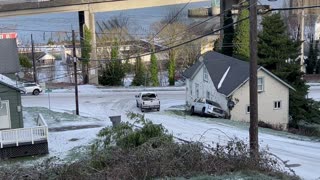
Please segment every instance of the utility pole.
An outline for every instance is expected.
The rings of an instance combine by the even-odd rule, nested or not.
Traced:
[[[301,72],[306,72],[306,70],[304,64],[304,41],[305,41],[304,37],[305,33],[304,35],[305,31],[304,29],[305,23],[305,9],[302,9],[301,12],[301,25],[300,23],[301,29],[301,33],[300,38],[302,39],[300,39],[302,43],[301,44],[301,57],[300,62],[301,68]],[[304,0],[301,0],[302,4],[301,6],[304,6]]]
[[[254,159],[258,157],[259,150],[258,137],[258,108],[257,75],[257,0],[248,0],[250,1],[249,5],[250,9],[250,127],[249,131],[250,141],[250,147],[251,155]]]
[[[34,45],[33,36],[31,33],[31,44],[32,48],[31,52],[32,50],[32,55],[33,69],[33,74],[34,82],[37,83],[37,74],[36,65],[34,53]]]
[[[74,69],[74,76],[75,80],[74,78],[75,84],[75,95],[76,111],[76,115],[79,115],[79,109],[78,96],[78,92],[77,77],[77,62],[76,53],[75,38],[75,33],[73,29],[72,32],[72,37],[73,53]]]

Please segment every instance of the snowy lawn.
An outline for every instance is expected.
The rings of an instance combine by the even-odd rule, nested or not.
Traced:
[[[213,143],[225,143],[231,138],[236,137],[243,140],[248,141],[248,124],[227,120],[185,115],[180,111],[185,101],[185,91],[172,90],[168,87],[166,91],[157,91],[161,101],[161,112],[145,112],[146,117],[154,122],[163,124],[174,136],[188,140],[201,141],[208,144]],[[267,148],[282,159],[298,167],[293,167],[297,174],[306,179],[315,179],[320,177],[319,166],[320,168],[320,143],[310,138],[272,130],[260,128],[259,132],[260,148]],[[80,86],[79,100],[80,110],[80,115],[90,117],[89,124],[111,124],[107,116],[121,115],[123,120],[128,120],[125,115],[128,110],[137,113],[141,113],[140,109],[137,109],[134,96],[137,92],[121,90],[116,92],[103,89],[99,89],[93,86]],[[92,142],[100,128],[88,128],[90,129],[69,130],[49,133],[50,156],[67,157],[69,153],[81,146],[86,146]],[[74,96],[71,90],[54,90],[50,95],[50,109],[61,113],[58,117],[71,115],[62,114],[67,113],[71,114],[75,108],[74,103]],[[32,107],[30,115],[34,111],[38,112],[38,107],[49,107],[48,94],[42,94],[39,96],[23,96],[22,101],[24,107]],[[89,122],[78,120],[73,122],[61,121],[52,118],[48,122],[53,126],[69,126],[70,124],[76,126],[79,122],[79,127]],[[39,108],[39,113],[42,109],[43,108]],[[49,120],[50,114],[48,114]]]

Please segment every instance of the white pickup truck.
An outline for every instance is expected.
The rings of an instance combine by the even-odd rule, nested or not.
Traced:
[[[142,92],[135,96],[136,98],[136,106],[141,109],[141,112],[143,112],[147,109],[157,109],[155,110],[160,111],[160,101],[156,93],[154,92]]]

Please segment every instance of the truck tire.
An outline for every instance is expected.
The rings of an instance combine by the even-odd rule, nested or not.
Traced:
[[[139,107],[139,105],[137,101],[136,102],[136,107],[140,108]]]
[[[40,94],[40,91],[37,89],[36,88],[33,92],[33,95],[37,95],[36,96]]]
[[[205,115],[205,108],[202,108],[201,115],[203,118]]]
[[[144,110],[141,106],[141,112],[144,112]]]
[[[194,106],[192,106],[191,109],[191,115],[194,115]]]

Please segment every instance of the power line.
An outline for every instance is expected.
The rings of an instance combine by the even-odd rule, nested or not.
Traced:
[[[170,49],[178,47],[189,43],[202,38],[215,33],[220,31],[230,26],[232,26],[241,22],[250,18],[248,17],[241,19],[233,23],[218,29],[209,33],[207,33],[196,38],[194,38],[190,40],[186,41],[182,43],[180,43],[171,47],[170,47],[163,49],[159,50],[153,53],[155,53],[157,53],[170,50]],[[147,53],[137,56],[132,56],[127,58],[121,59],[116,59],[119,61],[123,61],[129,59],[140,57],[151,55],[152,53]],[[112,61],[110,60],[91,60],[94,61]],[[69,76],[69,74],[66,74],[66,76],[58,77],[60,78],[64,78]],[[102,66],[97,66],[99,67],[89,68],[92,69],[96,69],[101,67]],[[59,79],[57,78],[53,79],[50,80],[52,80]],[[312,8],[315,8],[315,6],[312,6]],[[301,7],[299,8],[303,8],[305,7]],[[95,77],[97,77],[96,75]]]
[[[174,17],[161,28],[151,39],[150,41],[151,41],[159,34],[170,24],[173,23],[180,14],[188,5],[189,3],[190,5],[191,0],[189,0],[188,3],[185,4],[178,12]]]
[[[189,28],[183,32],[181,33],[177,33],[182,35],[188,32],[190,30],[210,20],[216,17],[218,17],[222,15],[225,15],[225,13],[233,9],[231,8],[224,10],[223,12],[218,14],[203,21]],[[174,43],[169,43],[162,46],[169,46],[175,43],[173,42]],[[245,8],[248,9],[252,6],[255,4],[253,4]],[[244,2],[239,2],[238,5],[242,4]],[[228,18],[224,20],[227,20],[233,18],[231,17]],[[174,36],[177,35],[176,33]]]
[[[264,13],[267,13],[273,11],[278,11],[293,10],[308,9],[316,8],[320,8],[320,5],[315,5],[313,6],[305,6],[297,7],[283,8],[278,8],[272,9],[272,8],[265,11]]]

